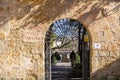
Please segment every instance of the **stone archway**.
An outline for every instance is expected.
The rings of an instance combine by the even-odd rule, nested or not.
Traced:
[[[66,18],[58,20],[53,23],[52,24],[49,28],[46,34],[45,41],[45,79],[47,80],[51,80],[51,41],[50,43],[52,32],[53,32],[53,28],[55,28],[54,26],[56,25],[60,27],[61,26],[63,25],[59,24],[60,21],[61,23],[63,19],[64,20],[63,22],[68,20],[69,21],[77,22],[78,24],[73,25],[73,27],[77,25],[77,36],[78,34],[77,38],[78,40],[77,49],[81,58],[82,64],[82,76],[83,80],[89,80],[90,78],[90,65],[91,67],[90,62],[90,41],[89,37],[90,39],[89,35],[90,35],[86,28],[78,21],[76,20]],[[61,36],[59,34],[59,36],[57,38]],[[66,31],[66,32],[70,33],[67,31]]]

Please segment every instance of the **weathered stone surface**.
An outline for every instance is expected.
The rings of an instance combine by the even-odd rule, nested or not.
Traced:
[[[93,80],[99,80],[100,77],[104,77],[107,75],[120,75],[119,65],[120,51],[120,23],[119,4],[120,4],[119,0],[109,0],[111,1],[103,0],[56,0],[58,1],[50,0],[0,0],[0,79],[12,80],[13,79],[17,80],[17,79],[38,80],[44,80],[45,76],[45,60],[44,62],[45,57],[44,48],[45,50],[44,44],[46,33],[49,28],[51,24],[57,20],[64,18],[69,18],[77,20],[84,24],[84,25],[87,29],[90,35],[91,57],[91,61],[90,65],[91,69],[91,76]],[[102,44],[100,49],[96,49],[93,47],[94,43],[98,43]],[[29,30],[35,33],[32,35],[28,35],[24,34],[25,30]],[[28,37],[32,38],[32,40],[26,39],[24,39],[24,37]],[[36,36],[37,38],[34,37]],[[39,40],[37,39],[40,38]]]
[[[32,75],[28,75],[26,79],[29,80],[37,80],[37,75],[33,74]]]
[[[0,32],[0,40],[5,40],[5,33],[4,32]]]

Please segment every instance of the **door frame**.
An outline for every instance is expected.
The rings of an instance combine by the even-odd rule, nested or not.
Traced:
[[[50,35],[49,31],[51,26],[54,22],[50,25],[50,26],[46,33],[44,41],[46,42],[44,42],[44,46],[45,60],[45,80],[51,80],[51,59],[50,55],[51,57],[50,45]],[[91,60],[92,56],[92,39],[91,34],[88,28],[89,27],[87,27],[82,24],[84,28],[85,28],[88,33],[89,39],[89,50],[90,48],[89,54],[90,52],[89,59],[89,71],[90,69],[89,75],[90,79],[88,80],[92,80],[92,73],[91,75],[92,69],[92,60],[91,62],[92,58]],[[76,20],[77,21],[81,23],[79,20]],[[59,19],[55,21],[61,20]],[[70,17],[69,19],[71,19]],[[72,19],[74,20],[76,19]],[[49,50],[50,52],[48,52]],[[49,37],[49,38],[48,39],[48,37]],[[47,57],[47,58],[46,59],[46,57]],[[46,65],[46,63],[47,63],[47,64]],[[48,66],[49,66],[49,67],[48,68]],[[46,69],[46,67],[47,67],[47,68]]]

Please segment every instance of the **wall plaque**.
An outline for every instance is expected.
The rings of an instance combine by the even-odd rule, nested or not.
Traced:
[[[38,42],[43,41],[43,37],[42,32],[41,32],[37,30],[24,30],[23,33],[23,41],[26,42]]]
[[[99,43],[95,43],[94,46],[95,49],[100,49],[101,48],[101,44]]]

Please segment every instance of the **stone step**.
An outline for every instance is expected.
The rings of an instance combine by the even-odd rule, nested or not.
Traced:
[[[67,78],[69,76],[66,74],[62,74],[64,73],[60,74],[59,75],[57,74],[53,74],[55,75],[51,77],[54,78]]]
[[[82,78],[52,78],[52,80],[82,80]]]

